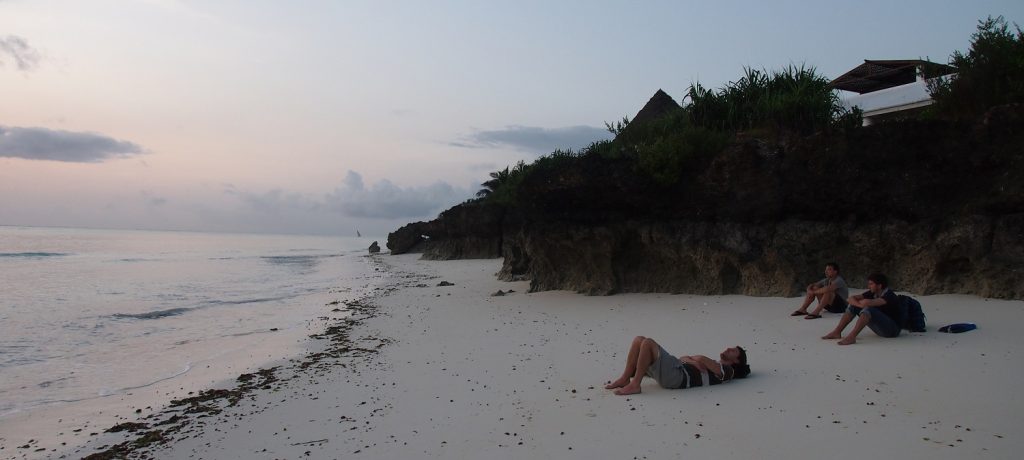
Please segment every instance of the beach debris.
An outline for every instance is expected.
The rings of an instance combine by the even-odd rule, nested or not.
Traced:
[[[126,431],[133,432],[142,429],[148,429],[149,427],[146,423],[126,422],[116,425],[104,431],[110,433]]]
[[[377,241],[373,241],[371,245],[369,246],[368,250],[370,254],[380,253],[381,249]]]
[[[437,286],[454,286],[454,283],[453,283],[446,281],[442,281],[438,283]]]
[[[492,297],[501,296],[507,295],[505,294],[507,293],[503,291],[499,289],[499,290],[491,294]]]

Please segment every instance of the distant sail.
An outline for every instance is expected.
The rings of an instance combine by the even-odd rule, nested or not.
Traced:
[[[361,237],[361,233],[357,230],[357,237]]]

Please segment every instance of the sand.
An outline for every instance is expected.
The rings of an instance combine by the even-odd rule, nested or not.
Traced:
[[[403,287],[375,300],[378,313],[354,326],[350,333],[355,343],[380,345],[379,351],[340,359],[339,364],[256,391],[219,414],[196,420],[170,442],[147,451],[153,458],[364,458],[369,459],[490,458],[804,458],[821,455],[830,458],[1015,458],[1024,444],[1018,433],[1024,425],[1024,401],[1012,395],[1023,374],[1019,365],[1024,348],[1018,332],[1024,313],[1024,302],[991,300],[959,295],[920,296],[930,330],[884,340],[866,329],[854,346],[819,339],[834,326],[839,316],[827,313],[818,321],[788,316],[801,299],[647,294],[590,297],[568,292],[527,293],[527,282],[506,283],[494,279],[501,260],[421,261],[415,255],[383,256]],[[620,374],[631,339],[637,335],[652,337],[674,354],[703,354],[714,357],[727,346],[739,345],[748,349],[752,376],[710,388],[666,390],[645,379],[642,395],[616,396],[602,386]],[[958,335],[934,332],[939,325],[964,321],[978,323],[979,329]],[[126,438],[103,434],[70,454],[75,457]],[[8,445],[0,454],[8,457],[16,447]],[[498,290],[515,291],[503,296],[490,295]]]

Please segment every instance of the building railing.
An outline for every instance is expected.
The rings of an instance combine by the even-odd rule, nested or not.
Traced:
[[[929,79],[919,79],[915,82],[868,93],[845,96],[841,94],[841,99],[844,106],[850,108],[857,106],[862,110],[865,116],[870,116],[910,109],[929,105],[933,102],[928,89],[929,82],[939,79],[951,79],[955,74]]]

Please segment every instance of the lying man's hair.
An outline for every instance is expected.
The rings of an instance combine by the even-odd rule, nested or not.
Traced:
[[[747,363],[747,355],[745,350],[741,347],[736,346],[739,351],[739,363],[732,365],[734,372],[734,378],[744,378],[748,376],[751,371],[749,366]]]

